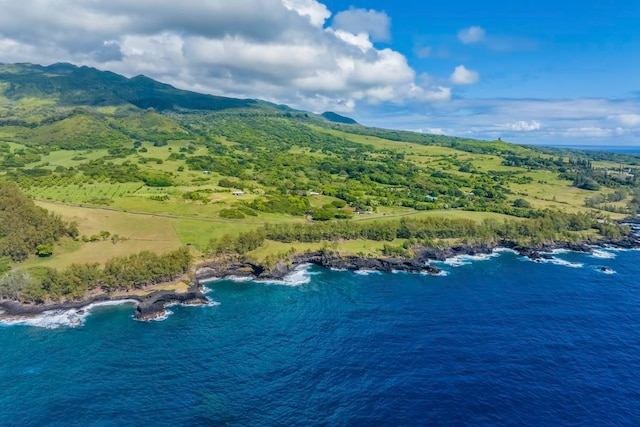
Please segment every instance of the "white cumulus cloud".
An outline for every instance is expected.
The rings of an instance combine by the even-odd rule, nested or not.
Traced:
[[[471,44],[480,42],[484,40],[486,35],[485,31],[482,27],[478,26],[472,26],[467,28],[459,30],[458,33],[458,39],[464,44]]]
[[[527,121],[520,120],[507,125],[507,128],[514,131],[533,131],[541,129],[542,126],[541,123],[535,120]]]
[[[364,33],[369,34],[373,40],[380,41],[390,41],[390,29],[391,21],[389,17],[386,13],[373,10],[359,9],[353,7],[348,10],[337,13],[333,20],[332,26],[337,29],[345,30],[355,34]]]
[[[451,82],[455,84],[462,85],[468,85],[477,83],[480,78],[479,72],[467,69],[464,65],[460,65],[455,68],[453,73],[450,78]]]
[[[220,95],[247,98],[258,98],[306,109],[334,108],[341,111],[351,111],[359,106],[386,103],[427,102],[451,99],[451,89],[436,83],[420,81],[404,55],[390,48],[377,48],[373,42],[390,39],[391,20],[385,12],[353,8],[334,14],[319,0],[246,0],[231,2],[224,0],[183,0],[179,3],[169,0],[69,0],[62,2],[51,0],[0,0],[0,62],[29,62],[45,64],[67,62],[110,70],[129,76],[144,74],[182,88]]]
[[[625,127],[640,127],[640,114],[626,113],[627,114],[622,114],[614,116],[609,117],[614,120],[621,125]]]

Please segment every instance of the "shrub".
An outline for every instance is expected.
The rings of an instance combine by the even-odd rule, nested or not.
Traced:
[[[236,209],[224,209],[220,211],[219,215],[221,218],[230,219],[241,219],[246,217],[243,213]]]

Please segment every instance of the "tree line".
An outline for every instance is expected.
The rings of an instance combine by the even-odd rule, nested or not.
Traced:
[[[586,238],[575,233],[596,229],[602,237],[616,239],[628,232],[628,228],[605,221],[590,213],[579,213],[575,214],[546,210],[539,217],[526,220],[505,220],[501,222],[493,219],[486,219],[481,222],[465,219],[455,219],[439,217],[425,218],[402,218],[397,220],[364,222],[346,222],[336,221],[307,224],[292,223],[288,224],[269,224],[264,226],[266,239],[287,243],[296,242],[320,242],[324,240],[353,240],[362,239],[378,241],[392,241],[396,239],[415,239],[419,241],[431,241],[435,239],[466,239],[477,242],[498,244],[505,243],[528,246],[561,241],[573,241]]]

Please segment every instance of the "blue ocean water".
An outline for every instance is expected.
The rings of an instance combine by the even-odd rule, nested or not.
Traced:
[[[640,252],[602,251],[595,256],[573,253],[556,253],[552,262],[536,263],[506,252],[485,260],[462,259],[441,266],[449,273],[443,277],[403,274],[361,274],[312,268],[298,273],[299,282],[290,281],[289,286],[249,282],[217,281],[209,284],[210,297],[221,304],[208,307],[172,307],[173,314],[161,322],[134,322],[130,305],[94,308],[81,326],[52,329],[23,325],[0,325],[0,426],[218,425],[239,426],[314,425],[612,425],[640,425]]]

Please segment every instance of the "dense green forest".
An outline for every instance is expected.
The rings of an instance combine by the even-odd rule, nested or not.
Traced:
[[[42,256],[52,256],[54,243],[64,236],[77,237],[78,231],[75,224],[66,224],[58,217],[35,205],[32,200],[25,196],[15,184],[0,181],[0,257],[4,256],[9,257],[14,261],[22,261],[34,254]]]
[[[371,247],[380,254],[410,256],[417,247],[460,243],[534,246],[551,242],[589,241],[600,238],[617,239],[629,231],[615,221],[638,213],[640,203],[637,177],[640,172],[640,156],[625,154],[524,146],[501,141],[487,141],[368,127],[335,113],[315,114],[261,101],[226,98],[184,91],[139,75],[131,79],[112,73],[68,64],[41,65],[0,65],[0,272],[0,297],[36,302],[79,298],[90,289],[130,289],[170,279],[187,269],[187,252],[171,252],[187,245],[193,255],[255,257],[268,264],[283,254],[281,245],[291,244],[294,250],[325,242],[385,242]],[[144,222],[162,220],[162,233],[144,227]],[[34,201],[66,216],[50,213],[36,205]],[[182,260],[172,264],[165,253]],[[25,271],[19,263],[26,260],[29,266]],[[76,257],[92,262],[76,264]]]

